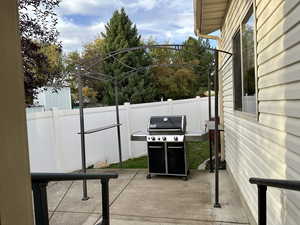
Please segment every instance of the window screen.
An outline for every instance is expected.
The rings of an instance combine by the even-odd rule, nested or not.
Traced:
[[[254,61],[255,57],[254,50],[254,20],[253,9],[251,8],[248,13],[242,25],[242,46],[243,68],[243,111],[251,113],[256,113],[256,95],[255,74],[255,65]]]
[[[233,71],[234,93],[234,109],[240,111],[251,113],[256,113],[256,101],[255,62],[255,53],[254,49],[255,45],[254,40],[254,21],[253,8],[251,7],[241,25],[241,27],[233,38]]]
[[[234,85],[234,106],[235,110],[243,111],[242,110],[242,89],[241,70],[241,45],[240,34],[239,30],[235,36],[234,35],[233,42],[233,73],[234,81],[233,79]]]

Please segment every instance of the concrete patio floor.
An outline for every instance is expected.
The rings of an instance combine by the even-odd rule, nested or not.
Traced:
[[[155,177],[149,180],[146,179],[146,170],[140,169],[112,170],[119,174],[119,178],[110,180],[110,199],[111,225],[192,225],[196,224],[203,225],[219,225],[242,224],[249,224],[247,216],[237,195],[229,176],[226,171],[220,171],[220,202],[223,208],[219,209],[212,208],[214,197],[213,191],[214,175],[204,171],[192,170],[190,180],[184,181],[176,177]],[[81,201],[82,193],[82,181],[76,181],[74,182],[60,182],[50,183],[48,187],[48,199],[50,224],[55,225],[93,225],[99,223],[101,208],[101,190],[100,181],[88,181],[88,196],[91,198],[87,201]],[[99,172],[113,172],[110,170],[91,170],[92,173]]]

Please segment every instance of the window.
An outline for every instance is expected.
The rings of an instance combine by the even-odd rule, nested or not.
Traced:
[[[233,39],[233,52],[234,56],[233,57],[234,65],[233,69],[234,77],[234,102],[235,110],[243,111],[242,110],[242,97],[241,99],[242,93],[242,89],[241,70],[241,46],[240,33],[239,30]]]
[[[255,56],[254,45],[255,47],[254,38],[254,22],[253,7],[249,11],[236,34],[233,39],[233,50],[234,56],[233,60],[234,86],[234,106],[235,110],[242,111],[250,113],[256,113],[256,93],[255,70]]]

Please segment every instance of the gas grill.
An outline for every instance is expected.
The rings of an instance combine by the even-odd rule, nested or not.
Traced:
[[[185,179],[187,179],[188,173],[188,155],[186,149],[185,139],[186,123],[186,116],[152,116],[149,121],[147,140],[148,162],[148,168],[149,170],[147,178],[151,178],[152,175],[166,175],[181,176]]]
[[[149,121],[147,133],[139,131],[136,132],[131,135],[131,141],[147,141],[148,165],[148,173],[147,178],[151,178],[154,175],[163,175],[180,176],[186,181],[189,173],[188,160],[188,152],[186,146],[186,142],[195,142],[207,140],[208,136],[208,132],[204,131],[190,132],[186,131],[187,124],[185,115],[181,115],[179,116],[152,116]]]

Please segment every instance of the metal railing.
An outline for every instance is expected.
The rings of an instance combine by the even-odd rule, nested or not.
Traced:
[[[249,181],[252,184],[256,184],[258,188],[258,225],[267,225],[267,187],[271,187],[289,190],[300,191],[300,181],[294,180],[283,180],[256,178],[250,178]]]
[[[49,225],[48,209],[47,196],[47,188],[48,182],[53,181],[58,181],[91,180],[100,180],[102,188],[102,222],[98,225],[110,225],[109,210],[109,180],[113,178],[117,178],[118,174],[113,173],[107,174],[92,174],[72,173],[68,174],[62,173],[32,173],[31,175],[34,203],[35,219],[36,225]]]

